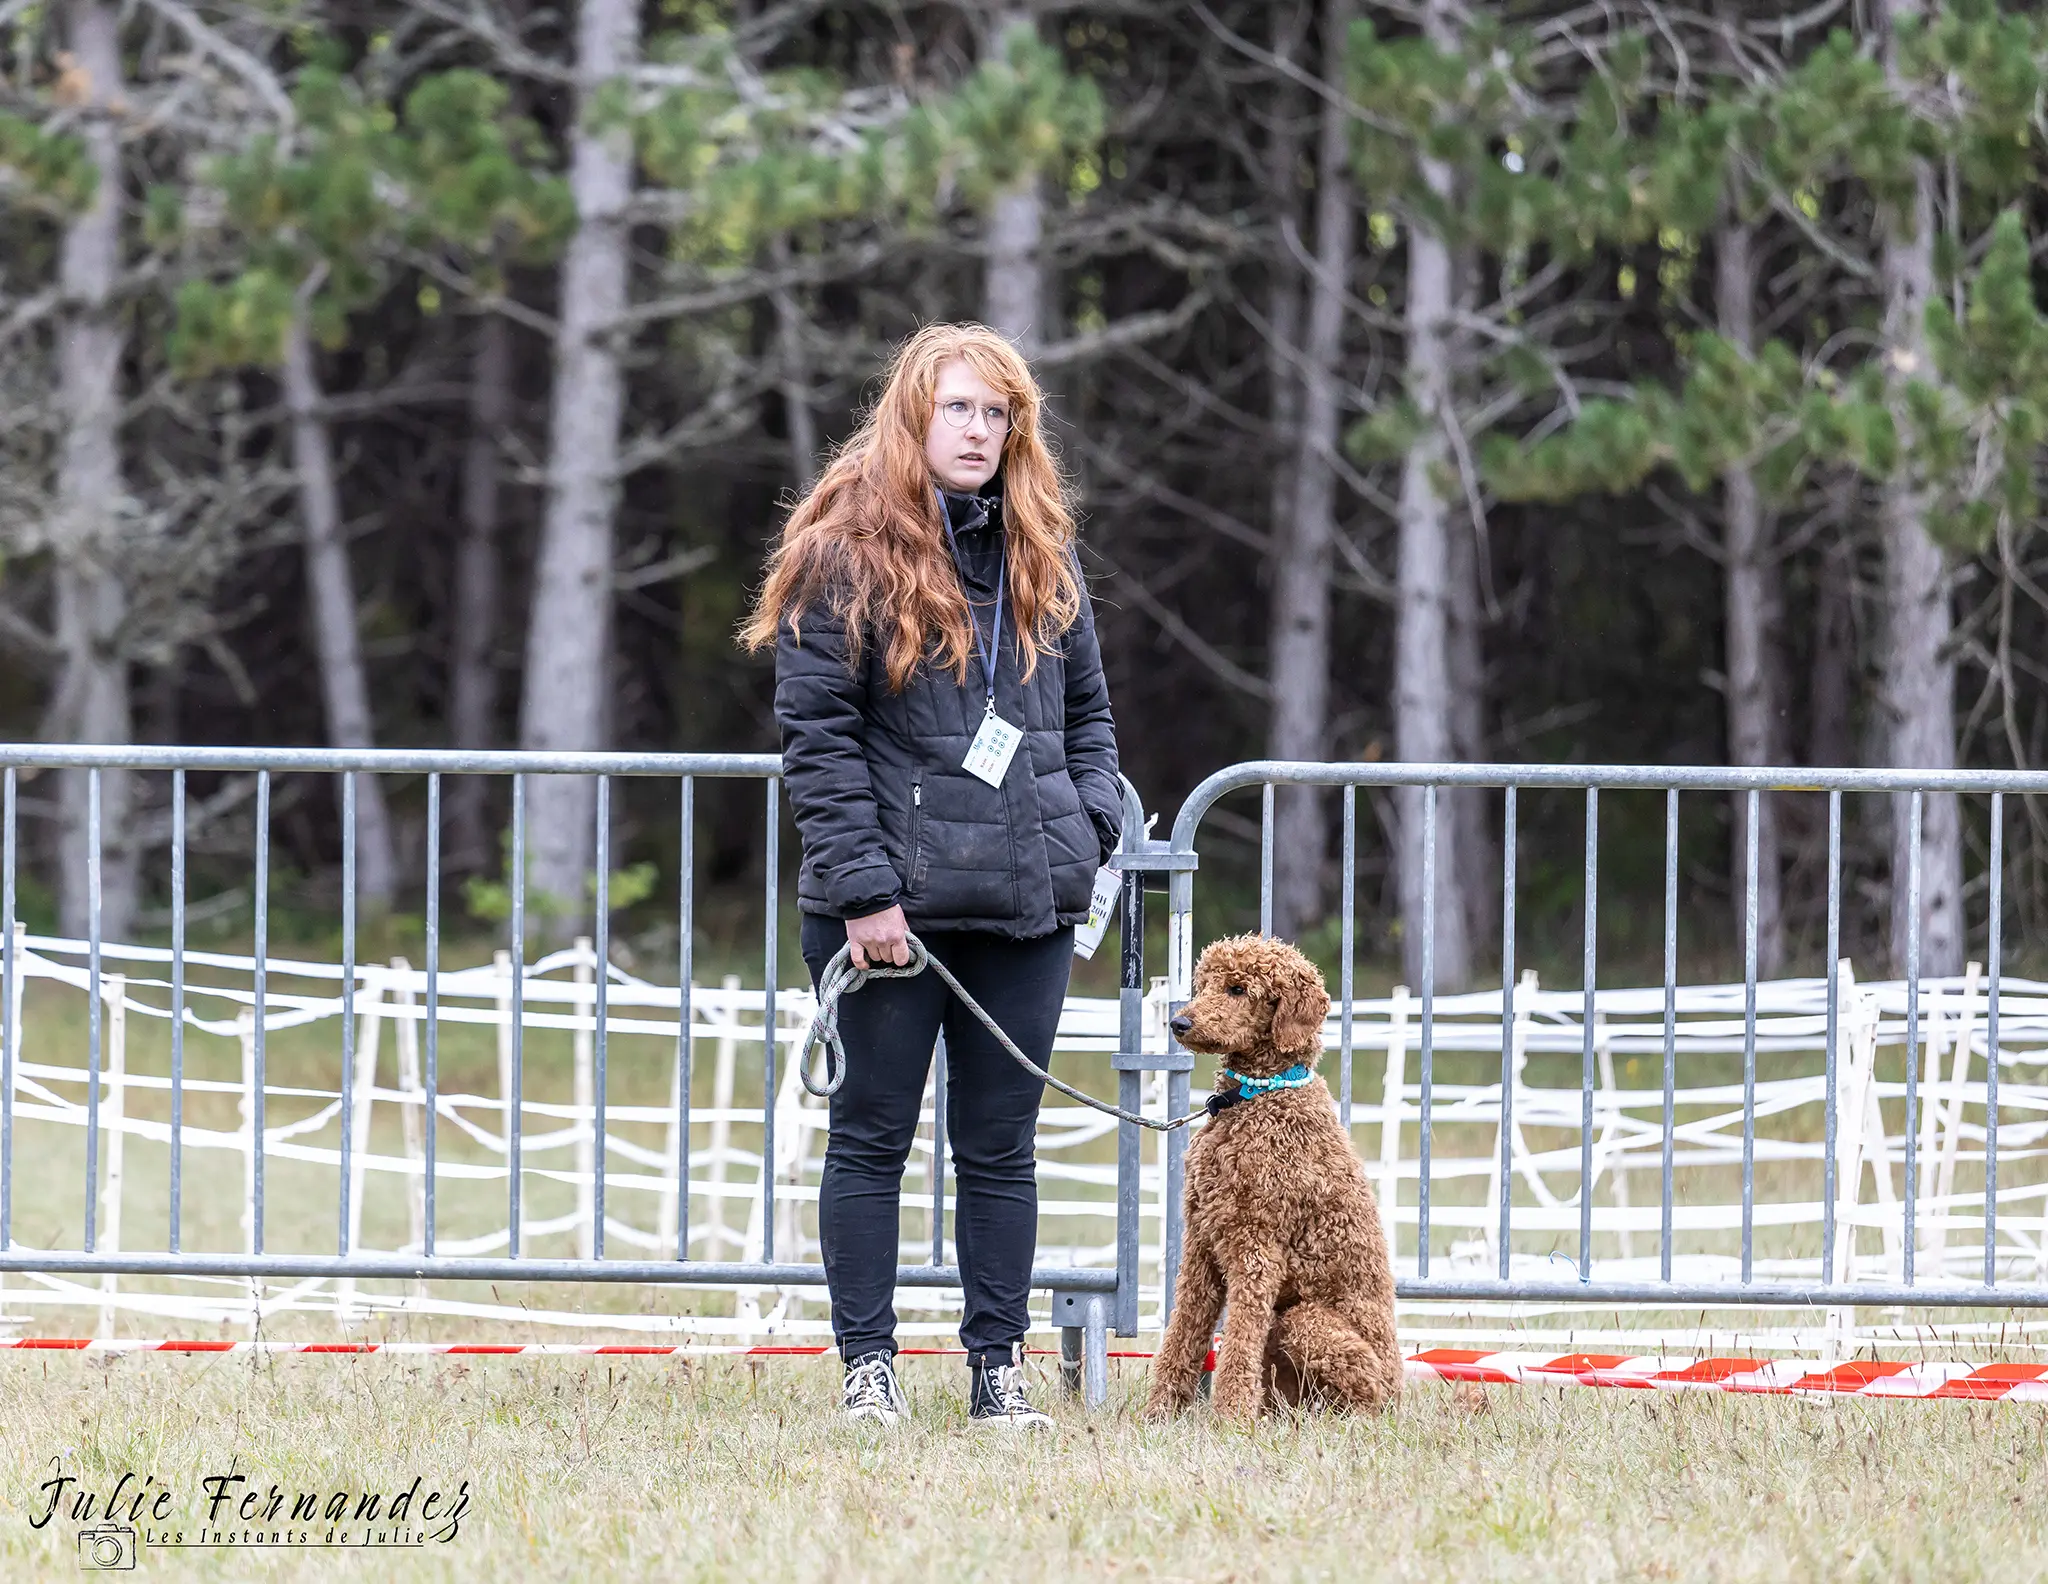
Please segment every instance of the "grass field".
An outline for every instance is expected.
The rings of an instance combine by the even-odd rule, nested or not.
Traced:
[[[1165,1429],[1134,1421],[1144,1366],[1122,1365],[1106,1413],[1061,1405],[1057,1433],[1016,1443],[963,1428],[957,1360],[909,1362],[916,1423],[893,1434],[845,1431],[830,1416],[835,1366],[824,1362],[674,1364],[585,1360],[52,1360],[7,1360],[0,1444],[7,1484],[0,1576],[79,1577],[69,1514],[33,1529],[54,1467],[104,1491],[126,1470],[171,1490],[170,1520],[194,1536],[206,1514],[205,1476],[233,1472],[292,1491],[469,1489],[457,1535],[404,1551],[146,1549],[136,1573],[145,1577],[777,1580],[1320,1579],[2027,1579],[2048,1570],[2048,1506],[2041,1497],[2048,1414],[2026,1406],[1768,1400],[1500,1388],[1474,1413],[1441,1387],[1414,1387],[1396,1414],[1368,1421],[1271,1419],[1250,1433],[1217,1425],[1204,1409]]]

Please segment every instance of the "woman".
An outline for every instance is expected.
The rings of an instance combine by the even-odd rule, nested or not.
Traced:
[[[752,649],[774,644],[785,785],[801,836],[802,953],[815,981],[843,945],[857,966],[907,963],[906,929],[914,932],[1034,1061],[1048,1062],[1071,966],[1073,926],[1086,917],[1095,875],[1117,843],[1122,800],[1110,706],[1062,479],[1041,431],[1043,397],[1022,357],[995,332],[975,324],[927,327],[900,348],[873,412],[788,519],[743,638]],[[840,1003],[847,1075],[833,1102],[818,1217],[848,1418],[891,1425],[908,1410],[893,1370],[900,1187],[937,1035],[944,1030],[949,1064],[948,1109],[973,1422],[1021,1429],[1050,1424],[1028,1401],[1020,1365],[1036,1231],[1035,1126],[1043,1086],[1015,1063],[932,974],[872,981]]]

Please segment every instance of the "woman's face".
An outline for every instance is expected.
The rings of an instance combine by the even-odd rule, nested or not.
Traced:
[[[941,366],[925,441],[925,454],[932,474],[944,488],[963,494],[974,494],[997,472],[1006,438],[1010,404],[1007,398],[986,383],[965,359],[955,359]]]

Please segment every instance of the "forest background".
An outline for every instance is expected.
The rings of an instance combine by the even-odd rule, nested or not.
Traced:
[[[1076,487],[1127,773],[1165,811],[1206,773],[1244,757],[2014,767],[2048,764],[2048,554],[2034,535],[2048,408],[2048,334],[2035,283],[2048,232],[2048,17],[1990,0],[1538,4],[1443,0],[1001,0],[581,0],[0,0],[0,736],[67,742],[773,750],[772,668],[732,639],[781,514],[855,422],[893,343],[928,320],[984,317],[1035,360]],[[1825,800],[1785,793],[1747,831],[1737,800],[1689,799],[1682,863],[1689,932],[1728,946],[1754,840],[1763,971],[1815,961],[1825,894]],[[1439,982],[1476,978],[1499,939],[1499,794],[1443,797]],[[1944,973],[1982,946],[1988,850],[1983,804],[1929,797],[1921,841],[1924,963]],[[115,938],[162,922],[168,781],[106,775],[103,928]],[[1415,973],[1420,805],[1390,795],[1361,801],[1364,947]],[[1907,824],[1888,797],[1849,800],[1845,941],[1865,954],[1902,950]],[[87,910],[83,775],[21,783],[32,908],[79,932]],[[1277,804],[1275,929],[1320,938],[1338,888],[1334,798],[1290,791]],[[417,783],[360,781],[358,885],[366,910],[416,910],[425,805]],[[591,866],[591,787],[535,778],[531,882],[572,928]],[[282,783],[274,810],[282,882],[331,913],[340,860],[330,780]],[[443,854],[487,922],[509,793],[484,780],[451,783]],[[1574,913],[1579,808],[1531,798],[1520,833],[1533,917]],[[1662,799],[1602,808],[1609,873],[1647,923],[1661,908]],[[696,846],[713,885],[759,886],[758,794],[706,787]],[[2007,941],[2023,942],[2048,905],[2048,810],[2014,799],[2005,828]],[[251,781],[192,778],[193,864],[247,875]],[[678,845],[671,786],[620,794],[614,848],[672,896]],[[1256,825],[1231,805],[1211,825],[1242,857]]]

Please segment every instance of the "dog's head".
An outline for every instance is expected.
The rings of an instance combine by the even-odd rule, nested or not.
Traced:
[[[1330,1005],[1319,968],[1293,946],[1264,936],[1244,935],[1215,941],[1204,950],[1195,968],[1193,996],[1171,1023],[1177,1039],[1188,1050],[1227,1057],[1232,1068],[1251,1077],[1272,1076],[1304,1061],[1313,1062],[1320,1053],[1322,1025]]]

